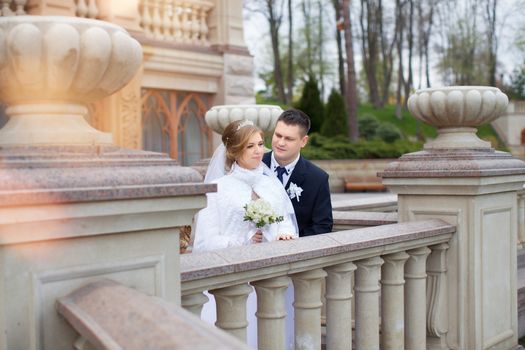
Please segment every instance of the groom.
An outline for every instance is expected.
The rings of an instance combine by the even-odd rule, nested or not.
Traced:
[[[283,184],[292,202],[297,220],[300,237],[331,232],[333,224],[332,211],[327,173],[300,155],[300,151],[306,144],[308,140],[307,134],[310,128],[310,119],[304,112],[294,109],[290,109],[283,112],[278,118],[272,141],[272,152],[266,153],[263,157],[263,161],[270,169],[274,171]]]

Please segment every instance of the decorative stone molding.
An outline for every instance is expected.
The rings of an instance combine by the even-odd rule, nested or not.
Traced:
[[[410,96],[407,103],[409,111],[418,119],[424,122],[437,127],[439,135],[436,139],[425,144],[425,149],[447,149],[454,148],[483,149],[490,148],[490,143],[479,139],[476,135],[476,127],[491,122],[500,116],[506,109],[508,102],[508,97],[495,87],[481,86],[452,86],[440,88],[431,88],[419,90]]]
[[[277,119],[282,112],[282,110],[279,106],[271,105],[224,105],[220,106],[214,106],[206,113],[205,118],[206,123],[211,129],[220,134],[223,132],[225,127],[232,122],[238,120],[250,120],[266,133],[271,133],[275,127]]]
[[[253,72],[253,58],[250,56],[231,55],[231,58],[227,60],[225,70],[225,72],[229,74],[240,75],[246,75],[251,76]]]
[[[0,132],[0,145],[57,144],[111,144],[111,136],[100,132],[90,127],[84,119],[88,111],[86,106],[91,102],[110,95],[124,86],[134,75],[142,60],[142,51],[139,43],[120,27],[109,23],[86,19],[59,17],[34,16],[1,17],[0,25],[0,99],[8,105],[6,112],[11,119]]]
[[[225,81],[226,79],[226,88],[229,95],[234,96],[249,96],[254,94],[253,78],[250,76],[226,76]]]

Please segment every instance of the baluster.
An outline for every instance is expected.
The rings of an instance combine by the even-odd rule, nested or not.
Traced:
[[[25,10],[25,6],[27,2],[27,0],[15,0],[16,8],[15,12],[17,16],[24,15],[26,14]]]
[[[258,350],[274,350],[284,349],[285,345],[285,319],[286,315],[285,304],[285,293],[289,284],[289,278],[286,276],[281,276],[251,283],[255,288],[257,296],[257,310],[256,314],[257,318]]]
[[[175,0],[173,3],[173,21],[172,25],[173,29],[173,34],[174,40],[179,43],[182,39],[182,25],[180,20],[181,10],[180,1]]]
[[[205,5],[200,8],[200,41],[202,45],[209,45],[208,38],[208,34],[209,30],[207,24],[207,13],[208,9]]]
[[[93,18],[93,19],[97,17],[99,13],[98,6],[97,8],[96,0],[89,0],[87,14],[88,18]]]
[[[162,35],[161,30],[162,23],[160,13],[160,9],[159,2],[162,0],[153,0],[153,11],[152,18],[153,34],[156,39],[162,39]]]
[[[76,13],[77,16],[80,17],[84,18],[86,17],[88,12],[88,8],[86,2],[86,0],[77,0]]]
[[[447,292],[448,288],[447,283],[447,264],[446,253],[449,247],[448,243],[444,243],[430,247],[431,251],[427,264],[427,302],[427,340],[430,346],[434,348],[447,348],[445,336],[448,331],[448,305]]]
[[[10,6],[11,0],[1,0],[2,7],[0,13],[3,16],[14,16],[15,14],[10,8]]]
[[[405,302],[405,349],[414,350],[426,349],[426,261],[427,257],[431,251],[426,247],[419,248],[407,251],[409,258],[405,266],[405,278],[406,282],[405,295],[406,304]]]
[[[199,43],[199,37],[200,27],[198,13],[199,15],[199,6],[195,3],[191,8],[191,42],[195,44]]]
[[[520,244],[521,242],[522,247],[525,247],[525,193],[522,193],[518,195],[518,237]]]
[[[372,257],[372,258],[361,260],[356,262],[357,268],[355,276],[355,295],[356,311],[355,315],[356,319],[356,349],[379,350],[379,282],[380,270],[383,260],[379,257]]]
[[[248,296],[254,289],[247,284],[241,284],[209,291],[215,296],[217,311],[217,319],[216,326],[224,330],[244,342],[247,340],[247,328],[248,324],[247,320],[246,303]]]
[[[152,21],[150,9],[150,4],[149,0],[142,0],[142,26],[147,36],[151,35],[152,33],[151,27],[152,25]]]
[[[327,303],[326,307],[327,329],[326,345],[328,350],[343,349],[350,348],[349,344],[352,344],[352,274],[356,267],[353,263],[349,262],[329,267],[325,269],[327,273],[326,293],[325,296]]]
[[[295,315],[294,319],[295,333],[295,349],[321,349],[321,309],[322,305],[321,298],[321,284],[327,273],[321,269],[317,269],[293,275],[292,278],[294,285],[294,300]]]
[[[189,43],[191,40],[191,22],[189,21],[188,14],[189,8],[188,4],[184,2],[182,6],[182,21],[181,25],[182,29],[182,41],[185,43]]]
[[[391,349],[404,349],[404,264],[410,256],[404,252],[395,253],[383,256],[384,261],[381,272],[381,341],[382,349],[386,350]]]
[[[172,1],[170,0],[163,0],[162,14],[162,22],[163,34],[165,39],[172,39],[173,35],[172,32],[172,22],[170,16],[173,15],[173,10]]]
[[[181,303],[182,307],[195,315],[200,318],[202,310],[204,304],[209,301],[209,298],[201,292],[183,295],[181,299]]]

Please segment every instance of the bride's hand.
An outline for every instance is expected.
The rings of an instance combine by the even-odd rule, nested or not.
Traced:
[[[282,234],[277,237],[277,240],[291,240],[295,238],[292,235],[288,234]]]
[[[263,234],[261,230],[257,230],[253,236],[251,238],[252,243],[261,243],[263,238]]]

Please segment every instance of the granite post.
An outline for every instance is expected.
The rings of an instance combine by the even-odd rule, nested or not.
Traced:
[[[163,154],[122,149],[113,145],[111,136],[90,127],[84,119],[89,103],[109,95],[123,87],[133,77],[142,61],[141,45],[119,26],[104,22],[70,17],[18,16],[0,18],[0,101],[7,105],[8,122],[0,132],[0,280],[0,349],[72,349],[79,336],[55,311],[55,301],[82,286],[103,277],[180,305],[179,227],[191,224],[194,213],[205,205],[205,193],[214,190],[216,186],[202,184],[202,178],[195,170],[178,166],[176,162]]]
[[[453,86],[420,90],[409,98],[408,108],[415,117],[439,128],[438,138],[427,143],[423,151],[404,155],[398,161],[391,163],[381,175],[388,189],[398,194],[400,222],[439,218],[457,226],[457,232],[449,243],[446,270],[447,282],[433,294],[427,293],[427,349],[515,349],[517,345],[516,253],[517,247],[517,190],[521,188],[525,180],[525,163],[504,152],[495,151],[489,144],[476,136],[476,127],[494,120],[504,111],[508,101],[507,97],[495,87]]]

